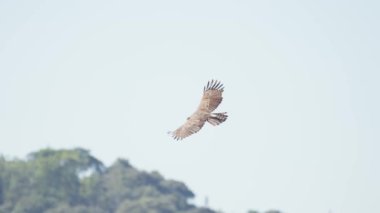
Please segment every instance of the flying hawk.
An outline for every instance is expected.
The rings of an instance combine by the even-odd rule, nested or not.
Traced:
[[[220,124],[226,120],[228,116],[226,112],[218,113],[212,113],[218,106],[222,101],[222,94],[224,90],[223,84],[219,81],[215,80],[212,80],[207,83],[203,90],[203,96],[197,110],[189,117],[188,117],[186,122],[181,126],[173,132],[169,132],[175,140],[180,140],[193,134],[197,132],[202,128],[206,121],[210,123],[211,125],[215,126]]]

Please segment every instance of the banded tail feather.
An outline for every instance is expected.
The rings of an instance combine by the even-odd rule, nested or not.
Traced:
[[[210,117],[206,120],[212,125],[215,126],[220,124],[227,120],[228,116],[226,112],[221,112],[223,113],[211,113]]]

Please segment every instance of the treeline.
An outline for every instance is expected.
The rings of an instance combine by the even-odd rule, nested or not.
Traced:
[[[88,150],[77,148],[78,149],[61,150],[45,149],[29,154],[25,160],[15,159],[6,159],[0,155],[0,213],[218,213],[210,208],[198,207],[189,203],[189,199],[194,197],[193,193],[184,183],[172,180],[166,180],[157,172],[147,172],[136,169],[126,160],[120,159],[107,168],[102,162],[90,154]],[[268,211],[264,213],[281,213],[278,211]],[[247,213],[259,213],[251,210]]]
[[[29,154],[26,160],[20,160],[14,159],[10,160],[0,157],[0,213],[176,213],[213,213],[217,212],[207,208],[200,208],[188,203],[189,199],[194,197],[193,192],[189,190],[184,183],[165,179],[157,172],[150,173],[138,170],[129,164],[128,160],[118,159],[111,167],[106,167],[85,149],[59,150],[45,149]]]

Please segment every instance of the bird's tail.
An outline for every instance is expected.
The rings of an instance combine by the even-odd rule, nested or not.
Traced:
[[[228,117],[227,113],[225,112],[221,112],[223,113],[211,113],[210,117],[207,120],[211,125],[215,126],[220,124],[224,122]]]

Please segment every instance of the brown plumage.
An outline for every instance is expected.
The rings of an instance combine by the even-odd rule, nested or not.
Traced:
[[[220,124],[226,120],[228,116],[226,112],[218,113],[213,113],[213,112],[223,100],[222,94],[224,90],[223,84],[219,81],[215,80],[210,80],[204,88],[203,92],[203,96],[201,100],[200,104],[197,109],[187,120],[184,124],[173,132],[169,132],[175,140],[180,140],[193,134],[197,132],[202,128],[206,121],[210,123],[211,125],[215,126]]]

